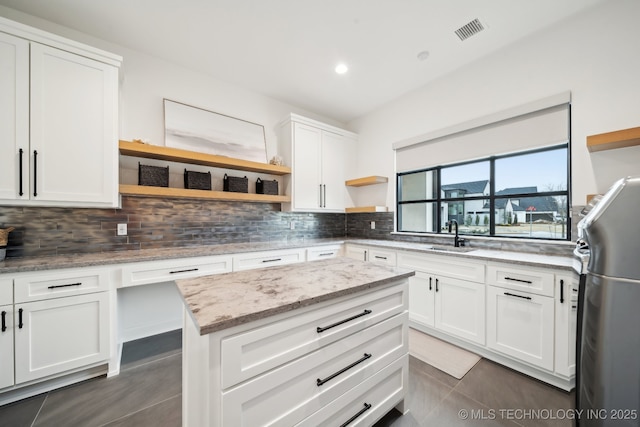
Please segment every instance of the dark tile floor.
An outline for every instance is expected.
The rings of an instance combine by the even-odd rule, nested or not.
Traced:
[[[53,426],[78,427],[93,426],[179,427],[181,423],[181,337],[180,330],[124,344],[120,376],[109,378],[98,378],[0,407],[0,427]],[[460,381],[414,358],[410,358],[409,392],[407,398],[408,413],[404,416],[394,410],[377,423],[375,427],[436,426],[454,427],[459,426],[572,426],[571,420],[563,417],[564,410],[572,408],[573,395],[551,387],[494,363],[483,359]]]

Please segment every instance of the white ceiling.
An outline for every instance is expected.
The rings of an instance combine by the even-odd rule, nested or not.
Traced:
[[[356,118],[438,77],[605,0],[101,0],[0,0],[0,4],[117,44],[171,61],[344,123]],[[465,41],[460,41],[453,31],[477,17],[488,28]],[[338,62],[345,62],[350,68],[346,75],[337,75],[333,69]],[[428,60],[417,60],[417,54],[424,50],[430,51]]]

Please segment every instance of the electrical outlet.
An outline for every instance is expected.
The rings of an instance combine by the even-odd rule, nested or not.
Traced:
[[[127,234],[127,225],[126,223],[124,224],[118,224],[117,227],[117,235],[120,236],[126,236]]]
[[[372,230],[375,229],[375,221],[371,221],[370,224]]]
[[[292,220],[290,223],[290,230],[295,230],[295,224]]]

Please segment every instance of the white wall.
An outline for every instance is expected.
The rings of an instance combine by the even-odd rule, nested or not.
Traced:
[[[209,75],[189,70],[179,65],[108,42],[0,5],[0,16],[120,55],[124,58],[121,73],[120,119],[120,140],[144,139],[155,145],[164,145],[163,97],[263,125],[265,129],[267,155],[268,159],[277,154],[276,128],[279,122],[292,112],[344,128],[344,124],[229,83],[221,81]]]
[[[383,175],[394,177],[394,154],[391,146],[395,142],[431,132],[569,90],[572,94],[572,159],[573,205],[584,205],[586,195],[605,191],[617,179],[627,175],[640,175],[640,146],[590,154],[586,148],[586,136],[616,130],[640,126],[640,58],[638,54],[640,34],[637,18],[640,14],[640,2],[636,0],[608,0],[599,6],[510,46],[501,51],[458,70],[394,101],[371,113],[347,124],[350,129],[360,134],[358,176]],[[363,188],[355,197],[358,205],[385,204],[394,210],[394,178],[388,184]],[[506,142],[504,152],[511,151]]]

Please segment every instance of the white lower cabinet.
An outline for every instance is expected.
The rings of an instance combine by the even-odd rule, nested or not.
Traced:
[[[0,340],[0,389],[12,386],[14,383],[14,351],[13,328],[13,305],[2,305],[0,308],[1,319]]]
[[[410,319],[425,326],[433,328],[450,335],[481,345],[485,345],[485,287],[484,280],[476,282],[468,280],[462,280],[458,277],[477,280],[484,277],[484,264],[476,262],[469,262],[462,260],[440,255],[423,254],[400,251],[397,257],[398,267],[416,270],[416,275],[409,279],[410,299]],[[433,270],[437,271],[436,275]]]
[[[492,349],[547,370],[553,370],[554,362],[554,299],[546,296],[493,286],[487,286],[487,346]]]
[[[555,299],[555,372],[560,375],[571,377],[575,375],[576,367],[576,345],[577,323],[578,289],[578,280],[576,276],[570,275],[557,275],[556,280],[557,288],[559,292]]]
[[[363,261],[367,261],[379,264],[391,266],[396,266],[397,262],[397,256],[396,251],[388,249],[376,247],[362,246],[346,244],[345,255],[350,258]]]
[[[369,248],[360,246],[355,246],[347,243],[345,250],[345,256],[354,259],[364,261],[368,261],[368,256]]]
[[[280,250],[256,252],[236,255],[233,258],[233,271],[239,271],[283,265],[291,264],[305,261],[305,249],[291,249],[289,250]]]
[[[108,292],[97,293],[19,304],[15,304],[15,379],[17,384],[30,381],[107,360],[109,356],[109,305]]]
[[[308,247],[306,260],[310,261],[330,258],[334,258],[341,255],[343,251],[342,245],[330,245],[326,246],[322,246],[309,248]]]

